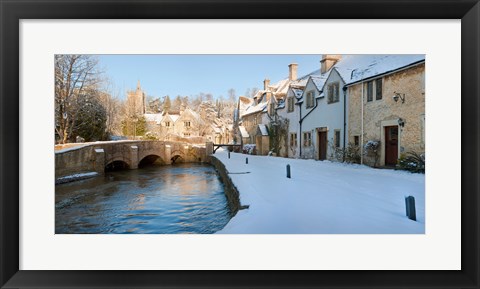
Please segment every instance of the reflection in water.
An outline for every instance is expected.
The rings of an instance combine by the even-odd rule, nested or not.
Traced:
[[[153,234],[200,233],[213,233],[223,228],[230,219],[230,213],[224,191],[223,185],[212,166],[197,164],[184,164],[171,166],[152,166],[136,170],[129,170],[110,172],[104,176],[56,186],[55,214],[56,234],[72,233],[128,233]]]

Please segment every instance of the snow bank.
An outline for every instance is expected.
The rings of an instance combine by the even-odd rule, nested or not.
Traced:
[[[89,172],[85,173],[80,173],[66,176],[56,179],[55,183],[56,185],[70,182],[75,181],[81,180],[98,176],[98,173],[96,172]]]
[[[369,234],[423,234],[425,230],[425,175],[401,171],[374,169],[366,166],[319,161],[248,155],[249,164],[245,164],[245,154],[232,153],[229,160],[227,153],[221,152],[213,155],[224,163],[234,184],[240,193],[240,205],[249,205],[249,209],[241,210],[219,233],[246,234]],[[417,222],[408,219],[405,215],[405,196],[414,195],[416,203]],[[291,179],[286,178],[286,164],[291,166]]]

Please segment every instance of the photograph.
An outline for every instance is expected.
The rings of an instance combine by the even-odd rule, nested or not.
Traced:
[[[55,204],[55,234],[425,234],[425,163],[426,159],[425,142],[425,54],[54,54],[54,112]]]

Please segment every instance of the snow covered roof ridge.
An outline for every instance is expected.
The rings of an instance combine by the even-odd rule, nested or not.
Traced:
[[[399,54],[393,55],[379,54],[377,55],[347,55],[334,65],[333,69],[337,71],[347,85],[355,83],[366,79],[385,74],[425,61],[425,54]]]

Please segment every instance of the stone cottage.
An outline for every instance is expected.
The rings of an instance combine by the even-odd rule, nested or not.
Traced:
[[[403,154],[408,152],[425,153],[425,55],[356,55],[344,57],[334,68],[341,76],[345,83],[348,97],[348,141],[360,146],[360,152],[361,162],[373,166],[395,166],[399,157]],[[379,144],[377,149],[371,149],[375,144]]]

